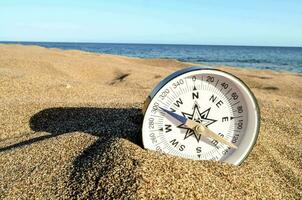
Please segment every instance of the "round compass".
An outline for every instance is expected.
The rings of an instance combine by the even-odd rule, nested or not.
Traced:
[[[207,67],[190,67],[178,71],[170,75],[159,83],[150,94],[145,104],[142,134],[143,144],[145,148],[190,159],[199,160],[216,160],[238,165],[245,159],[251,150],[257,139],[260,123],[260,119],[259,110],[256,99],[248,87],[239,79],[233,75],[220,70],[214,69]]]

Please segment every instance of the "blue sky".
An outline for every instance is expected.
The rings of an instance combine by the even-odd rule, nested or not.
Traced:
[[[92,0],[88,1],[66,0],[39,1],[35,0],[0,0],[0,41],[41,41],[76,42],[104,42],[139,43],[161,43],[186,44],[243,45],[284,46],[302,46],[302,0],[253,0],[248,1],[238,0],[154,0]]]

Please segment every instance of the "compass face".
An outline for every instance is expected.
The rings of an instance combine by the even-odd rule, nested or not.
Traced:
[[[251,150],[257,138],[259,129],[259,112],[256,100],[251,92],[244,83],[234,76],[225,72],[218,70],[201,67],[191,67],[176,72],[159,83],[149,96],[148,103],[144,118],[142,131],[144,148],[195,160],[218,160],[238,165],[245,159]],[[161,109],[161,107],[176,114],[199,123],[224,139],[237,146],[237,150],[216,140],[197,133]]]

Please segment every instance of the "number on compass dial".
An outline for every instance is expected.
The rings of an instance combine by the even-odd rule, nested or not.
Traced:
[[[259,112],[256,100],[251,92],[245,84],[233,75],[218,70],[193,67],[176,72],[161,82],[153,91],[149,97],[149,103],[146,110],[143,123],[143,143],[145,148],[190,159],[201,160],[219,160],[238,165],[245,159],[251,150],[257,138],[259,127]],[[238,148],[233,148],[229,145],[218,141],[211,136],[200,134],[193,128],[187,126],[179,120],[163,110],[171,111],[177,115],[196,122],[225,140],[233,144]]]

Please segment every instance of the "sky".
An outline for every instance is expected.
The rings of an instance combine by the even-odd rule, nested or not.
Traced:
[[[99,0],[50,0],[0,0],[0,41],[38,41],[61,42],[93,42],[116,43],[151,43],[174,44],[197,44],[275,46],[302,46],[302,0],[217,0]]]

